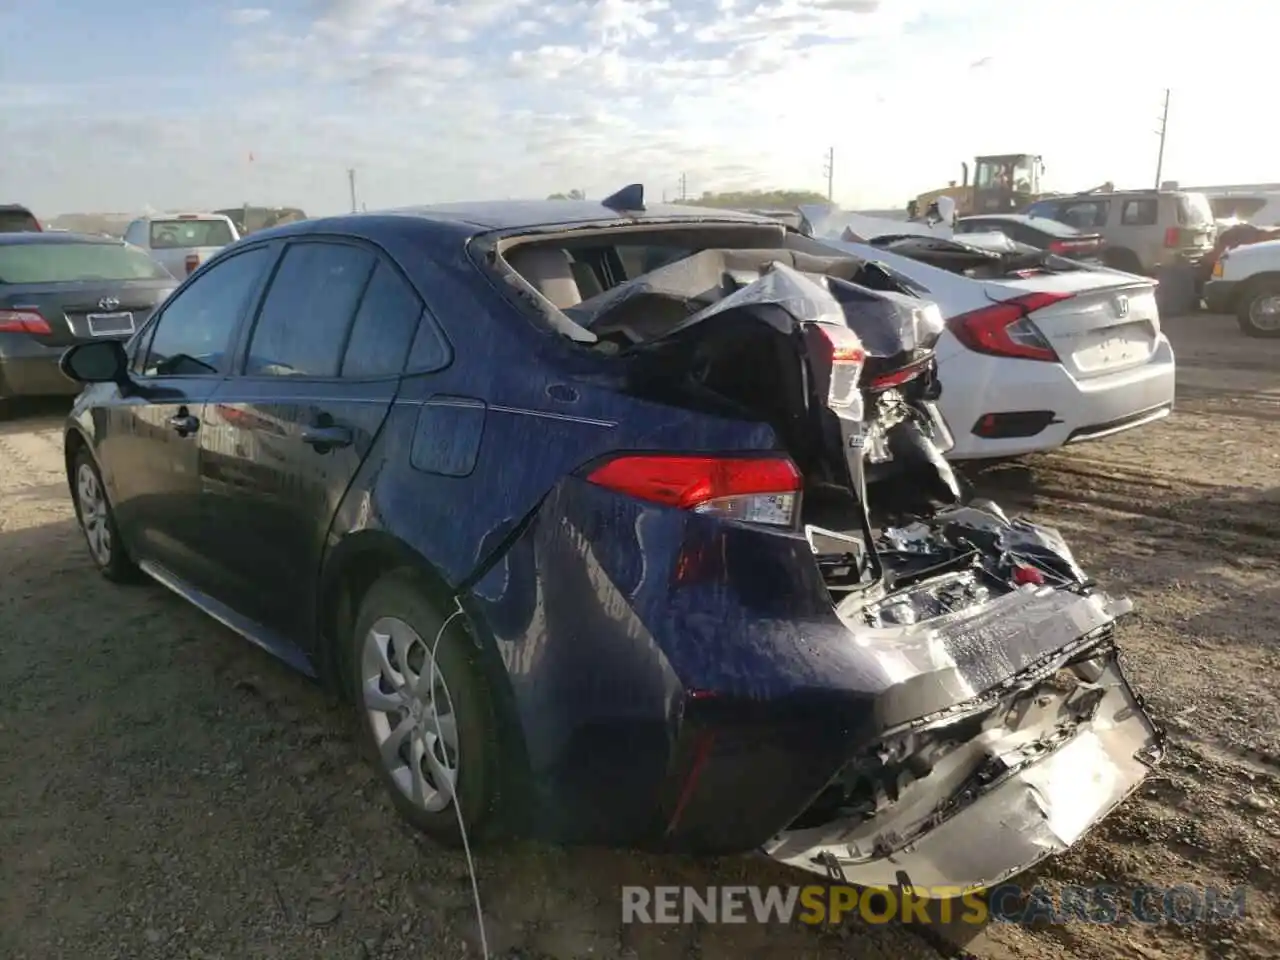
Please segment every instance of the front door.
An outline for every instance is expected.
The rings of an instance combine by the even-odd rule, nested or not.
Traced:
[[[149,563],[201,590],[208,585],[209,574],[200,504],[200,435],[204,427],[206,402],[229,369],[237,331],[268,270],[274,254],[266,247],[255,247],[228,259],[173,295],[144,332],[136,349],[132,374],[135,388],[117,400],[108,413],[111,422],[100,452],[122,536],[137,561]]]
[[[368,247],[336,241],[300,240],[287,246],[233,377],[223,382],[206,410],[207,429],[202,437],[203,498],[228,603],[268,627],[304,644],[315,601],[314,589],[332,519],[377,436],[396,395],[400,377],[422,308],[415,294],[391,263]]]

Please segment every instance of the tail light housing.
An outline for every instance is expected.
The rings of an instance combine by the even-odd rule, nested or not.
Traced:
[[[592,469],[586,479],[593,484],[652,503],[733,520],[793,528],[798,516],[798,505],[803,479],[796,465],[786,456],[726,457],[657,454],[619,456]]]
[[[859,382],[866,360],[866,354],[861,340],[852,330],[839,324],[823,322],[813,324],[823,342],[829,350],[829,360],[831,368],[830,384],[828,391],[828,405],[834,408],[847,408],[860,404]]]
[[[1052,346],[1031,320],[1029,314],[1070,298],[1072,294],[1041,292],[1001,302],[953,317],[947,323],[952,333],[965,347],[978,353],[993,356],[1051,362],[1060,360]]]
[[[1051,241],[1048,248],[1049,252],[1064,256],[1078,255],[1096,252],[1101,244],[1094,238],[1080,240],[1055,240]]]
[[[1181,245],[1181,230],[1177,227],[1170,227],[1166,229],[1164,236],[1164,246],[1167,248],[1175,248]]]
[[[185,259],[185,271],[189,276],[198,267],[200,262],[197,254],[188,254]]]
[[[0,332],[11,333],[21,333],[41,335],[50,335],[52,331],[48,322],[39,311],[33,308],[19,308],[17,309],[0,309]]]

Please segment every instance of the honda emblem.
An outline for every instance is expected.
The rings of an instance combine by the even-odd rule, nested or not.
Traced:
[[[120,303],[119,299],[112,297],[104,297],[98,301],[98,307],[105,311],[112,311],[119,307]]]

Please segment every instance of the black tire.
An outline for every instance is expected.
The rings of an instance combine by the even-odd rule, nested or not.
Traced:
[[[87,449],[83,448],[76,453],[72,463],[69,479],[77,522],[86,540],[91,560],[106,579],[124,584],[140,580],[140,570],[129,555],[119,533],[114,514],[99,468]],[[80,483],[82,471],[88,471],[92,476],[93,482],[100,493],[100,504],[96,511],[97,521],[106,532],[106,546],[104,555],[101,539],[96,543],[90,528],[86,523],[86,508]]]
[[[491,688],[479,652],[458,616],[446,625],[452,610],[444,608],[423,578],[411,570],[399,570],[382,577],[364,594],[347,651],[348,684],[354,707],[360,743],[397,810],[406,821],[441,843],[454,847],[462,845],[457,809],[461,809],[468,842],[474,844],[493,835],[498,826],[501,785],[501,744]],[[376,622],[391,617],[408,625],[423,642],[426,652],[436,645],[437,678],[442,679],[457,727],[456,784],[454,798],[443,809],[431,811],[415,803],[403,790],[381,756],[380,738],[365,702],[363,658],[365,642]]]
[[[1241,330],[1248,336],[1267,339],[1280,337],[1280,325],[1271,329],[1259,327],[1254,320],[1255,304],[1268,298],[1280,297],[1280,278],[1264,278],[1246,285],[1238,296],[1237,319]]]
[[[1142,276],[1144,272],[1140,260],[1134,252],[1125,248],[1105,249],[1103,256],[1103,263],[1110,268]]]

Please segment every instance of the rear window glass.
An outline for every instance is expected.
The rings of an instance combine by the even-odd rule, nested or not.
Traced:
[[[1178,217],[1180,225],[1193,226],[1202,226],[1211,224],[1214,220],[1213,212],[1207,199],[1203,194],[1185,194],[1178,197]]]
[[[10,210],[0,210],[0,232],[40,232],[40,227],[38,222],[30,212],[23,210]]]
[[[121,244],[64,242],[60,243],[25,243],[0,245],[0,284],[66,283],[93,280],[171,279],[167,270],[141,251]]]
[[[150,245],[152,249],[163,249],[224,246],[234,241],[229,223],[224,220],[152,220],[150,228]]]
[[[1248,220],[1261,211],[1266,205],[1268,200],[1264,197],[1248,196],[1226,196],[1214,198],[1209,201],[1212,213],[1216,219],[1235,219]]]

